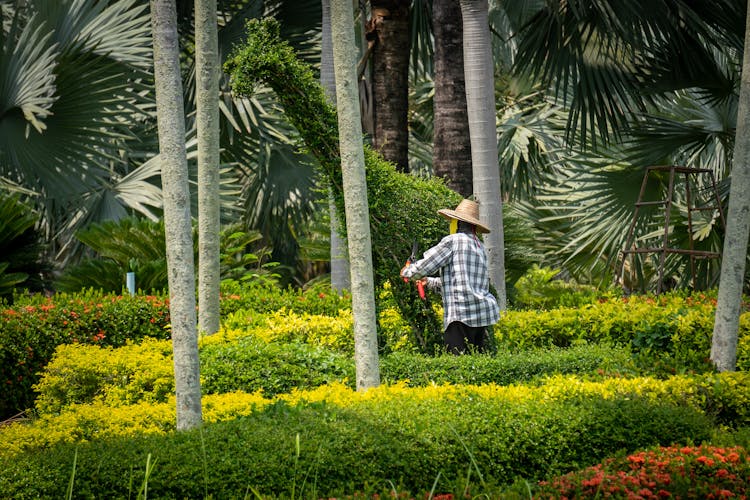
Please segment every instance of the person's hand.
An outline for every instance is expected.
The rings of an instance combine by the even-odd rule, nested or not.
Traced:
[[[405,265],[400,271],[400,276],[406,280],[408,280],[408,278],[404,276],[404,273],[408,265]]]

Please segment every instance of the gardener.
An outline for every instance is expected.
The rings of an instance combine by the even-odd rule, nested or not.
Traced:
[[[489,279],[486,250],[476,233],[490,233],[489,229],[478,220],[479,207],[477,203],[471,200],[463,199],[455,210],[442,209],[437,212],[450,221],[450,234],[442,239],[438,244],[424,252],[424,258],[406,266],[401,271],[402,277],[414,280],[421,280],[428,289],[438,291],[442,296],[444,311],[444,342],[449,353],[462,354],[466,352],[469,345],[478,352],[483,351],[486,327],[499,321],[499,307],[495,297],[489,292]]]

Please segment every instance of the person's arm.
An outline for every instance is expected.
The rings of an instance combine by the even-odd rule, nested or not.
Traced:
[[[412,279],[420,279],[427,276],[433,276],[437,274],[440,269],[446,265],[450,260],[452,252],[452,246],[449,237],[445,237],[436,245],[424,252],[424,258],[402,268],[401,277]]]

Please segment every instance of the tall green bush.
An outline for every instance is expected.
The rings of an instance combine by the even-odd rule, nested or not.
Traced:
[[[422,251],[438,242],[447,232],[447,222],[437,214],[438,209],[456,206],[462,197],[436,179],[425,179],[397,172],[394,166],[369,148],[365,148],[365,156],[374,268],[376,286],[381,287],[387,282],[404,318],[410,323],[415,342],[424,352],[433,353],[436,347],[441,345],[442,322],[431,306],[432,301],[439,302],[439,297],[429,295],[426,302],[421,301],[413,285],[403,283],[398,277],[415,241]],[[288,119],[299,131],[307,148],[315,157],[334,194],[343,229],[343,193],[335,109],[327,103],[322,89],[309,66],[298,59],[290,45],[280,39],[278,22],[272,19],[249,21],[247,31],[247,41],[228,60],[224,68],[231,74],[233,91],[242,96],[250,96],[258,83],[262,82],[274,89]],[[508,268],[526,268],[531,264],[525,260],[531,252],[508,252],[519,258],[505,263]],[[508,212],[504,225],[509,236],[522,224]],[[513,238],[507,238],[505,246],[514,246]]]

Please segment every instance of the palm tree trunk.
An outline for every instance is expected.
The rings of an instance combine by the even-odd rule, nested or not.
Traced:
[[[750,233],[750,4],[747,14],[741,84],[738,111],[726,230],[725,234],[719,287],[712,340],[711,359],[719,371],[734,371],[736,367],[739,321],[741,310],[743,281],[747,256],[748,240]]]
[[[372,18],[370,22],[372,31],[370,35],[375,37],[375,43],[372,55],[373,67],[373,106],[374,124],[373,145],[386,159],[394,163],[399,171],[405,172],[409,171],[408,162],[408,75],[409,51],[409,0],[371,0]]]
[[[330,277],[332,289],[338,291],[350,289],[349,262],[346,250],[346,241],[341,235],[340,224],[333,198],[333,194],[329,192],[330,236]],[[330,0],[322,0],[322,28],[320,80],[329,101],[335,105],[336,99],[335,77],[333,63],[333,50],[331,36]]]
[[[194,264],[185,138],[185,129],[182,86],[179,61],[179,51],[174,0],[151,0],[154,59],[154,71],[159,149],[162,166],[162,177],[166,242],[176,397],[177,430],[198,427],[202,421],[201,399],[195,309],[196,304],[195,293]]]
[[[480,218],[492,231],[484,237],[488,254],[490,279],[498,294],[498,300],[501,310],[506,310],[506,299],[504,257],[504,238],[502,212],[502,201],[497,147],[496,116],[494,93],[494,74],[488,16],[488,0],[460,0],[463,21],[464,45],[464,68],[466,83],[466,96],[470,135],[473,170],[473,193],[480,206]]]
[[[445,178],[447,185],[465,197],[469,197],[473,192],[470,136],[467,116],[463,53],[463,39],[462,22],[460,5],[452,0],[433,0],[432,9],[432,20],[435,50],[434,57],[434,97],[433,172],[435,176]]]
[[[380,382],[376,327],[374,285],[368,203],[356,67],[356,52],[352,25],[353,15],[351,0],[331,0],[331,18],[339,132],[339,139],[347,233],[351,270],[351,287],[354,324],[356,387],[360,390],[378,386]]]
[[[195,0],[196,63],[196,82],[198,158],[198,227],[199,249],[198,254],[199,270],[198,302],[199,306],[199,328],[203,333],[212,334],[219,330],[220,286],[220,239],[219,110],[218,31],[216,11],[216,0]]]

